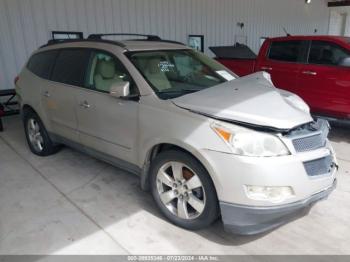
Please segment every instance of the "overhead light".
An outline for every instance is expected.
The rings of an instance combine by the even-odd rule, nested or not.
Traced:
[[[305,0],[306,5],[307,4],[311,4],[312,0]]]

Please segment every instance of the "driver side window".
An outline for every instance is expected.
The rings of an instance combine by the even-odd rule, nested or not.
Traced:
[[[108,93],[110,92],[110,88],[116,83],[121,82],[130,82],[130,94],[138,94],[137,88],[133,80],[128,72],[122,63],[113,56],[105,52],[97,51],[93,52],[90,64],[89,70],[86,81],[87,83],[87,87],[101,92]]]

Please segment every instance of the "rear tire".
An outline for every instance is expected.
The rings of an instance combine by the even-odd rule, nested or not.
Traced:
[[[38,115],[34,112],[30,110],[24,111],[23,120],[26,138],[29,147],[32,153],[42,157],[51,155],[55,153],[59,150],[59,146],[55,145],[49,136],[47,131]]]
[[[150,182],[153,198],[163,214],[174,224],[183,228],[191,230],[197,230],[205,228],[211,225],[219,217],[219,206],[215,188],[211,179],[208,173],[198,160],[189,154],[179,151],[166,151],[161,153],[153,160],[150,172]]]

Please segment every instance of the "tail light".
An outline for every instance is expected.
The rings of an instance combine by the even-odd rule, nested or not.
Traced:
[[[16,85],[19,80],[19,76],[16,76],[14,80],[14,84]]]

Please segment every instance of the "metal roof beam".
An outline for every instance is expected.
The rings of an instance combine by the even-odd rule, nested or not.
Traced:
[[[329,2],[328,3],[328,7],[337,7],[346,6],[350,6],[350,1],[348,0],[342,0],[344,1]]]

